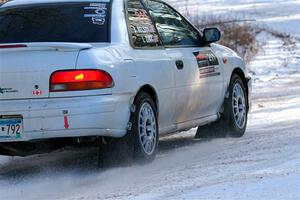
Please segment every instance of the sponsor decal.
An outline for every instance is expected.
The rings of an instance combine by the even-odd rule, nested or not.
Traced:
[[[65,129],[69,129],[69,127],[68,116],[64,116],[64,125]]]
[[[67,110],[63,110],[62,112],[64,116],[64,127],[65,129],[69,129],[70,125],[69,124],[68,115],[69,111]]]
[[[155,33],[155,29],[153,25],[147,24],[143,25],[135,25],[137,26],[131,25],[132,32],[135,33]]]
[[[12,88],[4,88],[0,87],[0,94],[11,93],[15,93],[19,92],[19,91]]]
[[[217,58],[212,51],[204,51],[200,52],[194,52],[194,54],[198,64],[200,74],[200,78],[206,78],[215,76],[219,76],[221,73],[220,74],[219,62]]]
[[[93,16],[92,20],[93,24],[99,25],[103,25],[105,23],[105,19],[103,18],[94,18]]]
[[[35,96],[41,96],[43,94],[42,90],[39,89],[39,85],[35,85],[34,88],[33,92],[32,90],[32,95]]]
[[[146,43],[158,43],[159,41],[159,39],[157,35],[153,35],[152,34],[148,35],[144,35],[143,37],[143,41]]]
[[[41,96],[43,92],[41,91],[43,90],[35,90],[31,93],[35,96]]]
[[[103,3],[91,3],[89,7],[85,7],[83,8],[87,11],[92,11],[92,13],[84,14],[84,17],[87,18],[91,18],[93,24],[98,25],[104,25],[106,21],[107,11],[107,4]]]
[[[201,74],[205,74],[214,73],[215,71],[215,67],[210,67],[206,68],[200,68],[200,72]]]
[[[194,54],[197,60],[199,68],[203,67],[214,66],[219,65],[219,62],[217,58],[212,51],[204,51],[202,52],[194,52]]]
[[[138,11],[137,9],[134,13],[133,17],[144,18],[148,18],[148,15],[146,10],[140,9]]]
[[[200,70],[200,78],[205,78],[209,77],[218,76],[220,75],[219,68],[220,67],[214,66],[210,67],[202,68],[198,69]]]

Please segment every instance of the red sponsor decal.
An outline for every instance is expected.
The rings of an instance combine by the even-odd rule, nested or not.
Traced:
[[[144,18],[148,18],[147,13],[145,10],[139,10],[135,11],[135,14],[133,14],[137,17]]]
[[[207,60],[207,56],[203,54],[199,53],[196,57],[196,58],[198,61]]]
[[[35,90],[31,93],[35,96],[41,96],[42,95],[42,91],[40,90]]]
[[[227,64],[228,60],[227,58],[223,58],[223,63],[226,64]]]
[[[68,116],[64,116],[64,125],[65,129],[68,129],[69,127]]]

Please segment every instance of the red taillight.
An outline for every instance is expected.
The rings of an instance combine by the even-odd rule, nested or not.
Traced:
[[[23,48],[27,47],[27,45],[21,44],[17,44],[13,45],[0,45],[0,49],[13,48]]]
[[[104,71],[100,70],[72,70],[68,71],[57,71],[52,74],[50,80],[50,92],[74,91],[100,89],[109,88],[113,87],[113,80],[111,76],[111,75]]]

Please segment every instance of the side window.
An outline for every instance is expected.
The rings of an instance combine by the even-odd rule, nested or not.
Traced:
[[[173,9],[164,3],[153,0],[143,0],[151,16],[154,21],[159,34],[162,41],[165,46],[198,46],[200,43],[199,33],[179,14]]]
[[[129,0],[128,3],[127,8],[128,16],[127,14],[130,29],[129,32],[130,37],[134,47],[140,48],[144,48],[155,47],[161,46],[161,42],[157,32],[156,31],[155,27],[148,13],[140,1],[141,0]]]

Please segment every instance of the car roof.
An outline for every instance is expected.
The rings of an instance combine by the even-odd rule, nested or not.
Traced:
[[[13,0],[6,3],[5,3],[0,7],[20,6],[19,5],[37,4],[48,3],[55,3],[72,2],[109,2],[113,0]]]

